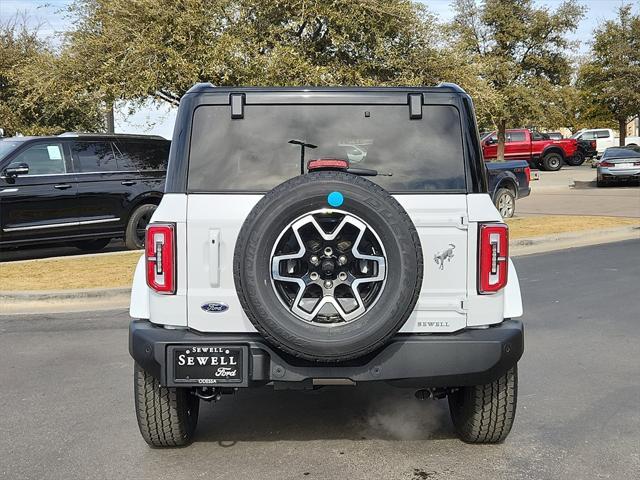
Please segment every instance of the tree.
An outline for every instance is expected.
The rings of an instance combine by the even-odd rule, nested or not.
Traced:
[[[595,30],[591,53],[592,59],[580,67],[578,84],[583,91],[584,98],[588,108],[587,114],[592,118],[603,120],[610,119],[617,123],[620,134],[620,146],[625,144],[627,120],[640,114],[640,15],[633,15],[630,4],[619,7],[617,19],[608,21]]]
[[[119,99],[143,100],[151,96],[175,103],[195,82],[210,82],[216,85],[385,85],[404,84],[413,85],[436,82],[447,68],[446,59],[440,54],[438,33],[432,16],[419,5],[407,0],[358,0],[350,1],[278,0],[266,2],[257,0],[78,0],[69,8],[74,20],[74,27],[67,35],[63,50],[71,62],[75,64],[76,80],[100,95],[107,104]]]
[[[563,3],[554,11],[535,7],[533,0],[484,0],[480,5],[474,0],[455,0],[456,15],[451,25],[456,48],[466,56],[465,68],[474,73],[464,76],[468,80],[460,82],[471,92],[477,91],[477,107],[481,117],[485,114],[498,131],[498,159],[503,161],[506,126],[550,124],[552,119],[558,118],[562,109],[563,88],[569,85],[572,68],[566,52],[572,45],[566,37],[567,33],[575,31],[583,13],[583,9],[573,0]]]
[[[26,16],[16,16],[0,25],[0,118],[2,127],[7,135],[18,133],[35,135],[60,133],[67,130],[82,130],[89,131],[101,128],[101,118],[95,100],[83,94],[76,88],[71,88],[63,75],[59,75],[59,59],[47,44],[39,36],[37,27],[30,28]]]

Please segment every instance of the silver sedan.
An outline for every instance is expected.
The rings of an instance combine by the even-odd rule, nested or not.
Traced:
[[[621,182],[640,182],[640,147],[636,146],[629,146],[625,147],[611,147],[606,149],[597,165],[597,186],[599,187]]]

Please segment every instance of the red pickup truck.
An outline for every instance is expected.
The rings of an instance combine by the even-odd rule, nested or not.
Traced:
[[[532,168],[538,168],[543,170],[554,171],[559,170],[566,159],[570,159],[575,155],[577,148],[577,141],[573,139],[567,139],[553,140],[542,134],[524,129],[510,129],[506,131],[505,154],[505,160],[526,160]],[[482,147],[485,160],[495,159],[497,155],[497,132],[493,131],[482,139]]]

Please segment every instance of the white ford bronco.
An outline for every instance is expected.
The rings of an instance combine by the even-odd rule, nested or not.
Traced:
[[[508,254],[508,230],[487,193],[487,181],[472,101],[458,85],[444,84],[430,88],[220,88],[198,83],[181,99],[170,153],[165,193],[147,228],[146,250],[136,269],[131,298],[130,352],[134,360],[135,407],[141,435],[153,447],[183,446],[193,440],[201,401],[216,400],[239,389],[269,385],[276,389],[312,389],[324,385],[354,385],[364,382],[381,382],[418,390],[418,397],[448,398],[453,425],[462,440],[475,443],[500,442],[506,438],[514,420],[517,392],[517,365],[523,350],[522,304],[517,275]]]

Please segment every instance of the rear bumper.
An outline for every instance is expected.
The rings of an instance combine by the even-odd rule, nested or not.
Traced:
[[[640,168],[627,169],[621,170],[616,170],[605,167],[598,167],[598,173],[597,171],[598,178],[602,179],[631,180],[636,180],[640,179]]]
[[[168,329],[157,326],[145,320],[135,320],[130,323],[129,348],[130,354],[141,367],[159,380],[162,385],[179,387],[168,374],[168,345],[205,345],[214,344],[247,346],[248,366],[246,386],[257,386],[272,382],[276,385],[289,384],[288,386],[312,384],[314,379],[349,379],[355,382],[386,381],[402,386],[421,387],[451,387],[482,384],[493,381],[514,365],[521,358],[524,348],[524,332],[522,322],[514,320],[506,320],[500,324],[484,329],[470,329],[450,334],[433,335],[399,334],[383,348],[367,356],[350,362],[326,364],[309,362],[292,357],[274,348],[265,342],[259,334],[206,334],[184,329]]]

